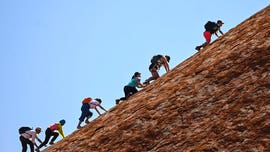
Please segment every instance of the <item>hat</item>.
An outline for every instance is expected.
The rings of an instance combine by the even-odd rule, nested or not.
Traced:
[[[217,23],[225,24],[221,21],[221,20],[218,20]]]
[[[100,103],[102,103],[102,100],[100,98],[96,98],[94,99]]]
[[[65,124],[65,120],[63,119],[58,122],[63,126]]]

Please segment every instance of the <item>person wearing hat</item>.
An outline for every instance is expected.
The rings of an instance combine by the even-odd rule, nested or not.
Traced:
[[[125,97],[119,98],[121,99],[116,99],[116,104],[120,104],[118,103],[123,100],[127,100],[129,97],[138,92],[137,88],[136,87],[140,88],[144,88],[146,86],[145,84],[141,84],[140,82],[141,78],[141,73],[137,72],[135,72],[131,79],[131,81],[125,86],[124,87],[124,91]]]
[[[170,56],[166,55],[165,56],[161,55],[157,55],[152,58],[151,63],[149,67],[149,71],[150,71],[152,76],[145,80],[146,81],[142,84],[146,84],[146,85],[150,84],[150,81],[158,79],[160,77],[158,72],[161,67],[164,66],[164,67],[167,73],[170,70],[169,67]],[[153,58],[157,58],[155,60],[157,61],[153,62],[152,63]]]
[[[34,146],[35,146],[38,148],[35,150],[39,151],[39,147],[38,146],[35,142],[36,138],[41,144],[43,142],[38,138],[37,133],[38,135],[41,131],[41,128],[39,127],[37,127],[34,132],[34,130],[29,130],[24,133],[21,134],[20,139],[22,146],[22,152],[26,152],[27,150],[27,143],[30,147],[31,152],[34,152]],[[32,138],[31,139],[31,140],[28,139]]]
[[[99,107],[103,110],[107,112],[107,110],[103,107],[101,106],[102,100],[98,98],[94,99],[90,98],[92,97],[88,97],[86,98],[82,101],[81,114],[80,119],[79,117],[79,122],[77,126],[77,129],[80,129],[81,128],[81,124],[84,120],[86,117],[85,123],[89,124],[89,119],[91,118],[93,114],[89,109],[95,109],[100,116],[102,114],[98,111],[97,107]]]
[[[197,47],[195,49],[199,51],[201,48],[207,46],[209,43],[210,45],[211,39],[212,34],[214,34],[218,37],[220,36],[216,33],[219,32],[222,36],[223,34],[222,30],[221,32],[221,27],[224,23],[220,20],[219,19],[216,23],[212,22],[209,21],[205,26],[205,32],[203,34],[206,40],[206,42],[199,46],[195,46]]]
[[[63,132],[62,127],[65,123],[65,120],[63,119],[58,122],[53,124],[52,124],[46,129],[45,134],[45,139],[38,147],[39,149],[46,145],[49,141],[52,135],[53,137],[50,142],[49,144],[51,145],[55,143],[54,142],[59,135],[59,134],[60,132],[60,134],[64,139],[65,136]],[[56,129],[59,133],[57,133],[56,131],[55,133]]]

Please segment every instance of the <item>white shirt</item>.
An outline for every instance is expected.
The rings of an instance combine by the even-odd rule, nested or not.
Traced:
[[[27,139],[32,138],[32,143],[35,143],[35,139],[37,138],[37,133],[35,131],[29,130],[30,131],[26,131],[26,132],[22,134],[23,137]]]
[[[101,104],[97,101],[95,100],[91,100],[93,101],[89,102],[90,108],[93,109],[97,106]]]

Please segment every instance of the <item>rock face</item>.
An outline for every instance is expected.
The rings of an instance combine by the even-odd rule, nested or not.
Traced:
[[[270,151],[270,6],[268,6],[229,31],[210,45],[194,55],[133,96],[128,100],[119,104],[86,126],[81,129],[76,131],[54,145],[47,148],[44,152],[94,152],[141,152],[198,151],[212,152],[213,151],[249,151],[253,152],[262,151]]]

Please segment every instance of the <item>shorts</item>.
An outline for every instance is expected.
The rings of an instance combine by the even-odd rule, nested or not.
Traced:
[[[205,31],[203,34],[205,38],[207,43],[210,43],[211,41],[211,35],[212,35],[209,31]]]

